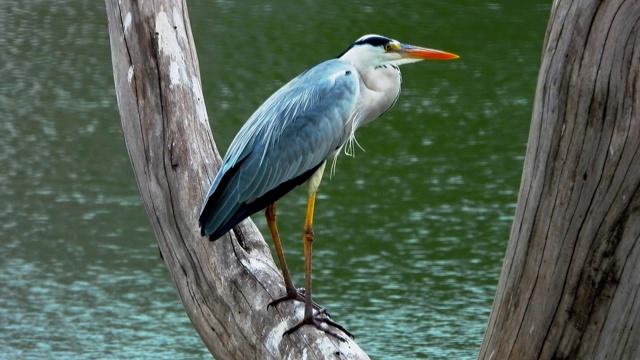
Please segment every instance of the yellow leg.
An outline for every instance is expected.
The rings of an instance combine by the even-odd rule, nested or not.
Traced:
[[[328,315],[324,309],[320,309],[315,315],[313,312],[314,304],[312,300],[312,281],[311,277],[312,271],[312,244],[314,239],[313,222],[313,217],[315,204],[316,192],[310,191],[307,208],[303,237],[305,264],[305,308],[304,317],[302,321],[287,331],[283,335],[288,335],[294,332],[305,324],[314,326],[318,329],[331,335],[342,341],[347,341],[344,337],[322,325],[321,323],[332,326],[343,332],[353,338],[353,337],[344,327],[328,318]]]
[[[304,321],[308,323],[313,320],[313,313],[311,305],[313,304],[311,293],[312,283],[311,277],[312,275],[312,244],[314,239],[313,224],[313,219],[316,195],[317,190],[321,182],[326,163],[324,161],[308,180],[309,186],[307,210],[306,214],[303,234],[303,238],[305,265],[305,317]]]
[[[312,301],[312,244],[314,239],[313,222],[316,194],[319,185],[321,181],[324,169],[326,163],[323,163],[309,180],[309,194],[303,234],[303,238],[305,265],[305,291],[304,296],[305,308],[304,317],[302,321],[284,333],[283,336],[291,334],[305,324],[310,325],[333,336],[342,341],[347,341],[344,337],[327,328],[326,325],[332,326],[342,331],[349,336],[353,337],[345,328],[329,319],[327,312]],[[315,315],[313,312],[314,306],[319,310]]]
[[[286,290],[289,297],[294,298],[297,296],[297,292],[290,276],[289,270],[287,265],[285,259],[277,227],[276,218],[276,207],[274,202],[267,207],[265,214],[266,220],[275,246],[276,252],[278,256],[281,268],[283,275]]]
[[[294,300],[304,302],[306,303],[304,294],[296,289],[293,283],[285,258],[276,222],[276,209],[275,202],[266,208],[265,215],[267,222],[276,250],[284,279],[286,291],[286,295],[276,299],[270,303],[269,303],[267,307],[274,306],[285,300]],[[312,302],[313,309],[324,310],[316,303]]]
[[[315,204],[316,192],[314,191],[309,195],[306,215],[303,236],[305,267],[305,319],[309,319],[313,317],[312,286],[312,244],[314,239],[313,224],[313,217]]]

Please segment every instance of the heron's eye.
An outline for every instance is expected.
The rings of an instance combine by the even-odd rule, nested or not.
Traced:
[[[391,51],[393,49],[393,45],[392,47],[391,43],[388,43],[384,45],[385,52],[386,51]]]

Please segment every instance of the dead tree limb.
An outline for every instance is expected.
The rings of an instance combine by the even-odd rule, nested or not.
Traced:
[[[125,140],[143,202],[168,269],[189,317],[210,352],[218,359],[254,358],[259,359],[313,358],[320,359],[359,359],[368,358],[353,341],[341,342],[312,327],[306,327],[285,338],[282,334],[302,318],[303,304],[289,301],[267,310],[267,304],[284,293],[282,278],[272,259],[268,247],[251,221],[245,221],[230,234],[215,242],[200,237],[197,220],[203,197],[221,162],[210,129],[202,93],[198,62],[185,1],[171,0],[140,1],[106,0],[115,86]]]
[[[640,359],[640,37],[640,2],[634,0],[590,1],[559,0],[554,2],[547,31],[517,209],[501,277],[479,358],[485,359]]]

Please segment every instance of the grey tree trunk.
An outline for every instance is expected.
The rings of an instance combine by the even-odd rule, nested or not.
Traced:
[[[203,197],[221,162],[210,129],[202,93],[198,62],[185,1],[171,0],[140,1],[106,0],[115,86],[125,140],[143,202],[163,256],[188,316],[210,352],[218,359],[298,359],[303,358],[328,359],[367,359],[366,354],[351,340],[342,342],[312,327],[305,327],[285,338],[282,333],[302,319],[303,304],[289,301],[267,309],[267,304],[285,293],[282,277],[273,261],[268,247],[251,221],[245,221],[230,234],[215,242],[200,237],[197,220]]]
[[[640,359],[640,175],[640,2],[636,0],[584,1],[559,0],[554,2],[547,31],[537,89],[528,146],[516,213],[507,252],[489,322],[479,356],[483,359]]]

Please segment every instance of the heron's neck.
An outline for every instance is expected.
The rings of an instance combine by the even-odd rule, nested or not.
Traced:
[[[390,64],[386,64],[375,67],[369,66],[358,69],[365,85],[371,90],[379,92],[390,92],[395,95],[399,91],[402,84],[402,79],[400,71],[398,67]]]
[[[400,71],[398,67],[391,64],[376,65],[372,64],[372,58],[365,53],[367,49],[363,47],[354,47],[341,56],[340,59],[353,65],[358,71],[359,76],[364,86],[361,87],[359,100],[360,117],[357,123],[357,127],[361,126],[377,118],[390,108],[395,102],[400,92],[402,83],[402,79]]]
[[[400,71],[398,67],[389,64],[376,67],[369,67],[359,70],[362,81],[366,89],[363,89],[362,97],[367,105],[368,113],[361,121],[361,126],[377,118],[393,106],[400,92],[402,83],[402,79]]]
[[[401,85],[401,75],[398,67],[390,64],[381,64],[374,60],[368,54],[364,53],[366,49],[362,47],[354,47],[339,58],[353,65],[358,71],[365,85],[371,90],[379,92],[385,92],[391,89],[399,89]]]

